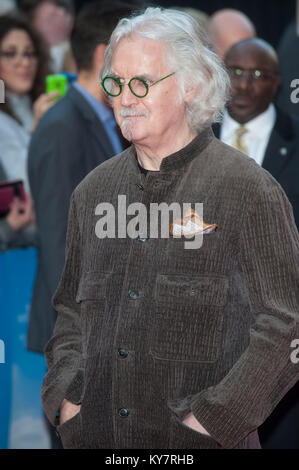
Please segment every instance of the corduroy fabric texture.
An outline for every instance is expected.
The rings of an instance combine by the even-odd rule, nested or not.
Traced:
[[[74,191],[70,208],[65,269],[52,303],[58,312],[54,335],[45,350],[49,370],[43,382],[42,399],[46,414],[53,423],[63,397],[81,405],[80,413],[58,428],[65,448],[181,448],[259,448],[257,429],[299,377],[299,365],[291,362],[291,341],[299,337],[299,297],[298,283],[299,239],[290,204],[278,183],[252,160],[217,140],[210,129],[205,129],[183,150],[164,158],[159,172],[150,172],[145,176],[139,171],[133,146],[93,170]],[[148,209],[151,203],[203,203],[204,222],[218,225],[218,231],[204,235],[202,248],[184,249],[184,239],[165,238],[133,239],[127,237],[99,239],[95,233],[96,221],[95,209],[100,202],[110,202],[118,214],[118,195],[127,195],[127,205],[141,201]],[[206,437],[182,424],[183,416],[191,410],[211,436]],[[120,348],[127,351],[126,357],[117,354]]]

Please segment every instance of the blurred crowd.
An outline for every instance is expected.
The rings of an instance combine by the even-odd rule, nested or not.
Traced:
[[[36,244],[36,236],[34,212],[30,192],[27,171],[27,157],[30,138],[42,116],[54,103],[58,96],[57,92],[47,94],[45,86],[46,76],[51,73],[57,73],[63,71],[72,73],[76,71],[70,48],[70,36],[74,20],[74,12],[72,2],[62,0],[54,1],[27,0],[16,2],[8,0],[3,0],[0,5],[0,77],[3,81],[5,86],[5,102],[1,104],[0,113],[0,138],[1,142],[0,159],[0,181],[22,179],[26,193],[26,199],[21,200],[16,196],[12,201],[10,211],[5,218],[0,219],[0,246],[2,250],[12,247],[18,247]]]
[[[117,128],[110,104],[100,86],[99,75],[109,37],[120,18],[130,15],[137,6],[124,2],[100,1],[88,2],[77,12],[72,0],[0,0],[0,78],[5,84],[5,102],[0,104],[0,201],[4,183],[21,179],[24,187],[24,196],[14,194],[7,209],[0,216],[0,251],[36,245],[39,255],[39,262],[32,302],[27,348],[41,353],[52,333],[56,317],[50,302],[59,280],[63,266],[69,202],[74,188],[97,165],[123,150],[129,143],[123,140]],[[299,108],[290,96],[295,87],[299,87],[299,62],[297,50],[298,40],[295,22],[289,25],[276,50],[257,35],[255,26],[247,16],[240,11],[225,8],[209,16],[202,11],[182,6],[174,8],[183,10],[200,23],[206,43],[223,60],[231,78],[231,99],[224,113],[222,122],[215,124],[214,132],[222,140],[246,153],[272,174],[283,187],[292,205],[297,226],[299,225],[299,123],[296,116],[299,112]],[[299,400],[290,394],[285,399],[287,409],[293,409],[287,425],[298,434]],[[59,88],[49,91],[46,85],[48,75],[65,76],[68,92],[62,97]],[[264,431],[265,446],[289,446],[281,434],[269,436],[269,424]],[[284,420],[285,408],[276,419]],[[298,438],[291,446],[299,445]]]

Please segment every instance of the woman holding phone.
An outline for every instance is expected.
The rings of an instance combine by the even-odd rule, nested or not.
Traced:
[[[12,15],[5,15],[0,18],[0,78],[4,82],[5,94],[5,102],[0,104],[0,162],[5,172],[7,179],[23,179],[26,192],[30,192],[27,174],[27,152],[31,135],[42,116],[54,102],[53,99],[59,95],[55,92],[48,94],[44,93],[46,76],[49,72],[49,58],[48,53],[38,33],[22,18]]]
[[[35,227],[31,226],[33,217],[32,207],[32,203],[30,195],[27,195],[25,200],[15,197],[12,201],[9,212],[5,217],[0,217],[0,252],[11,249],[22,248],[29,246],[37,245],[37,235]],[[4,180],[6,180],[6,176],[0,162],[0,183]]]

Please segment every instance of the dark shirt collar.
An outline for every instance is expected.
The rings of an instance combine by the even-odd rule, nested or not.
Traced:
[[[164,158],[162,161],[159,173],[170,173],[183,167],[201,153],[209,144],[213,140],[214,136],[212,129],[208,127],[197,134],[197,135],[189,144],[178,151]],[[133,171],[138,173],[143,172],[141,173],[145,174],[149,171],[142,168],[138,161],[135,147],[131,145],[131,156],[130,160],[133,167]]]
[[[138,160],[137,155],[136,153],[135,157],[136,156],[137,163],[140,171],[142,173],[145,175],[147,174],[149,170],[146,169],[141,166]]]

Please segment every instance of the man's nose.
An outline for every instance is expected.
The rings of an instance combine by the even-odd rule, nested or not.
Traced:
[[[250,77],[246,74],[245,74],[240,77],[239,77],[237,81],[237,85],[238,89],[247,90],[251,85],[251,81]]]
[[[138,99],[131,91],[128,85],[126,84],[124,84],[122,88],[121,99],[121,104],[124,106],[129,106],[138,103]]]

